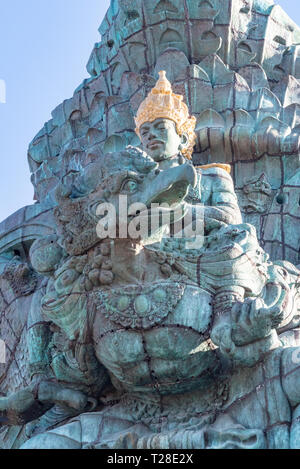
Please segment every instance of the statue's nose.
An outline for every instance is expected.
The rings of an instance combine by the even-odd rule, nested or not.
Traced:
[[[149,132],[148,136],[148,140],[151,140],[155,138],[156,136],[154,132]]]

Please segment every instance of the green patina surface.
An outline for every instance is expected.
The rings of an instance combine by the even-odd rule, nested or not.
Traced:
[[[0,446],[4,448],[216,448],[299,448],[300,361],[299,355],[299,219],[300,215],[299,124],[299,28],[271,1],[113,0],[99,31],[103,38],[94,48],[88,64],[89,78],[75,91],[74,96],[60,105],[30,145],[28,155],[37,203],[21,210],[0,225],[0,330],[7,347],[7,363],[0,365]],[[196,143],[192,162],[183,157],[189,136],[179,134],[174,122],[163,117],[144,124],[140,142],[135,132],[134,118],[140,105],[155,84],[160,70],[165,70],[175,92],[182,95],[196,121]],[[127,214],[121,225],[119,196],[126,196],[128,204],[143,203],[147,212],[137,213],[136,226],[143,226],[151,202],[167,202],[177,205],[165,210],[171,221],[171,235],[166,233],[166,221],[162,217],[154,233],[142,232],[137,240],[129,233],[134,218]],[[110,239],[100,241],[97,232],[102,218],[97,209],[105,202],[115,209],[117,226]],[[196,245],[175,225],[186,216],[202,219],[197,228],[201,243]],[[224,168],[224,164],[231,164],[231,177]],[[119,236],[126,226],[126,236]]]

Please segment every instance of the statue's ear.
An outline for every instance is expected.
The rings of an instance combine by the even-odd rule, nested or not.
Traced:
[[[188,134],[184,132],[181,136],[181,139],[180,150],[182,150],[188,147],[189,143],[189,138]]]

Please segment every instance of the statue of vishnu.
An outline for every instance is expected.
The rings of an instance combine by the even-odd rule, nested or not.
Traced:
[[[30,252],[32,266],[36,273],[48,278],[45,288],[37,293],[28,317],[28,341],[32,385],[17,394],[0,398],[0,418],[5,425],[26,425],[27,438],[23,449],[56,448],[74,449],[95,448],[137,449],[300,448],[300,371],[297,332],[299,325],[299,271],[287,262],[272,262],[258,244],[255,227],[243,224],[228,165],[214,164],[194,168],[191,161],[195,138],[196,119],[191,117],[182,96],[174,94],[164,71],[160,73],[159,80],[137,111],[136,131],[141,140],[141,148],[128,147],[123,151],[102,156],[88,166],[73,185],[61,184],[57,191],[57,205],[55,212],[57,234],[35,241]],[[198,247],[187,245],[185,238],[173,230],[166,237],[162,218],[156,234],[144,232],[137,238],[119,236],[120,225],[108,239],[98,239],[99,205],[110,203],[118,216],[120,195],[127,195],[128,204],[144,203],[146,213],[136,213],[137,221],[149,214],[153,203],[168,204],[170,213],[174,214],[174,206],[183,206],[197,217],[199,206],[202,211],[203,243]],[[177,222],[185,216],[183,210],[172,222]],[[125,220],[128,225],[133,221],[132,214]]]

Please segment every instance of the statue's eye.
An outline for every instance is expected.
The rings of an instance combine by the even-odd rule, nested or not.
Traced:
[[[126,193],[131,194],[135,193],[138,189],[138,185],[137,181],[136,181],[132,179],[128,180],[128,179],[122,184],[121,191]]]
[[[142,130],[141,131],[141,136],[145,136],[149,133],[149,129],[145,128]]]
[[[169,128],[169,125],[166,123],[161,123],[161,125],[160,123],[158,127],[157,127],[159,130],[163,130]]]

